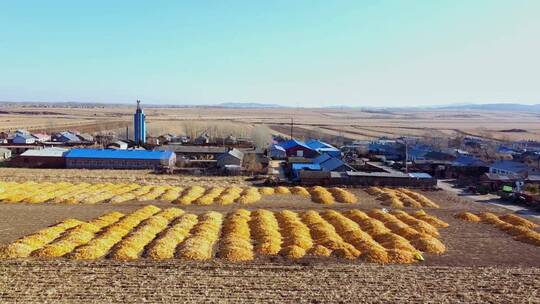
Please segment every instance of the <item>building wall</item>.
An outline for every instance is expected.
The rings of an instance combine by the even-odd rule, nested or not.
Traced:
[[[18,136],[17,136],[13,138],[12,143],[15,144],[32,144],[36,142],[35,138],[26,138]]]
[[[21,156],[19,155],[13,159],[10,163],[11,165],[16,167],[35,168],[66,168],[66,161],[64,157],[37,156]]]
[[[287,156],[291,157],[295,157],[299,156],[309,158],[313,158],[317,156],[318,154],[317,152],[311,149],[301,146],[295,146],[288,149],[286,149]],[[300,151],[302,152],[297,152]],[[304,155],[299,155],[302,154]]]
[[[226,165],[236,165],[241,166],[242,164],[242,160],[230,155],[226,155],[217,160],[217,166],[219,167],[223,167]]]
[[[159,160],[137,159],[103,159],[81,158],[67,158],[66,163],[66,168],[77,168],[100,169],[154,169],[163,166],[174,166],[176,158],[172,157],[167,160]]]
[[[282,159],[286,158],[287,155],[286,152],[278,149],[272,148],[270,148],[269,151],[270,157],[277,159]]]

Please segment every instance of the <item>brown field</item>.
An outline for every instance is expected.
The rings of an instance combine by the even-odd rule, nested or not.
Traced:
[[[440,191],[423,193],[441,206],[437,209],[429,208],[424,210],[451,224],[446,228],[440,229],[440,240],[447,246],[447,252],[441,255],[425,254],[425,261],[409,265],[379,265],[356,260],[352,261],[335,258],[305,258],[295,261],[279,257],[258,257],[252,262],[233,263],[216,258],[208,262],[193,262],[176,259],[161,261],[153,261],[145,258],[129,262],[111,260],[77,261],[62,259],[46,260],[33,258],[0,261],[0,299],[4,303],[46,301],[58,303],[81,302],[202,302],[402,302],[407,303],[426,302],[449,303],[463,302],[534,303],[539,301],[540,248],[516,241],[511,236],[488,224],[466,222],[453,216],[461,211],[507,213],[506,209],[472,203],[447,192]],[[77,205],[25,204],[2,204],[0,218],[0,243],[7,243],[67,217],[89,220],[110,211],[130,212],[149,203],[132,201],[120,204]],[[359,189],[351,189],[359,198],[359,204],[320,205],[300,196],[282,195],[263,196],[262,201],[242,207],[251,210],[262,208],[273,210],[317,210],[334,209],[343,211],[354,208],[364,210],[384,207],[379,200]],[[188,212],[199,214],[209,210],[225,213],[235,210],[239,205],[217,206],[189,206],[178,206]],[[154,205],[164,208],[172,206],[166,202],[154,201]]]
[[[518,140],[525,139],[540,140],[540,127],[537,113],[490,111],[467,111],[467,115],[460,111],[438,110],[422,111],[404,110],[399,112],[375,111],[364,111],[357,109],[239,109],[208,107],[188,107],[186,108],[149,108],[145,109],[149,123],[148,129],[150,135],[157,135],[168,132],[183,134],[203,131],[212,127],[223,134],[233,134],[237,136],[249,136],[253,127],[257,125],[269,126],[276,134],[289,134],[291,117],[294,117],[295,133],[298,137],[311,136],[315,137],[336,136],[351,139],[370,139],[383,136],[396,137],[405,135],[416,136],[442,136],[469,135],[502,140]],[[54,131],[62,129],[78,129],[82,132],[94,132],[112,130],[123,132],[125,126],[131,123],[133,107],[127,106],[98,108],[38,108],[4,107],[0,113],[0,130],[13,130],[19,128],[34,130]],[[527,132],[500,132],[511,129],[523,129]]]

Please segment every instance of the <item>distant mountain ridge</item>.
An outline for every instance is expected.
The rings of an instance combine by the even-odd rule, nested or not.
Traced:
[[[235,108],[284,108],[288,106],[282,106],[284,105],[275,104],[257,103],[249,102],[245,103],[241,102],[227,102],[214,105],[218,107]]]
[[[347,109],[381,113],[381,112],[406,111],[424,111],[435,110],[442,111],[447,110],[451,111],[462,110],[495,111],[524,112],[529,112],[540,113],[540,104],[529,105],[516,103],[499,103],[477,104],[458,103],[454,104],[417,106],[405,106],[405,107],[354,105],[337,105],[314,107],[298,107],[301,108],[338,109],[347,110]],[[66,102],[41,102],[29,101],[25,102],[15,101],[0,101],[0,108],[6,107],[17,106],[30,108],[43,107],[62,108],[62,107],[85,108],[126,107],[131,107],[134,103],[125,103],[113,102],[107,103],[70,101]],[[292,108],[292,106],[268,103],[246,102],[225,102],[223,103],[201,105],[189,104],[169,104],[143,103],[145,108],[195,108],[199,107],[204,108],[208,108],[217,107],[226,108],[265,109]]]
[[[439,107],[434,107],[438,109],[461,110],[474,110],[497,111],[523,111],[536,112],[540,112],[540,104],[528,105],[513,103],[495,103],[491,104],[470,104],[450,105]]]

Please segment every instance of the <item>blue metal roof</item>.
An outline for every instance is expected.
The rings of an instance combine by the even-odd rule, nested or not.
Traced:
[[[458,158],[454,160],[452,164],[455,166],[475,166],[479,167],[486,166],[486,163],[481,160],[474,157],[465,155],[462,155],[458,157]]]
[[[319,164],[307,163],[293,163],[292,165],[292,169],[293,171],[304,170],[321,170],[321,166]]]
[[[297,139],[292,139],[282,142],[279,143],[279,146],[283,147],[286,150],[296,146],[300,146],[313,150],[313,149],[306,145],[304,142],[296,140]]]
[[[347,165],[343,161],[337,158],[330,158],[330,159],[322,163],[321,166],[324,171],[333,171],[338,168],[344,165]]]
[[[516,151],[509,147],[501,146],[499,146],[498,149],[498,153],[505,154],[516,154]]]
[[[76,142],[81,140],[74,134],[66,131],[63,132],[61,132],[60,135],[65,138],[69,141],[74,141]]]
[[[66,153],[65,158],[86,158],[109,159],[137,159],[156,160],[169,159],[174,153],[171,151],[159,151],[137,150],[128,150],[106,149],[73,149]]]
[[[269,148],[279,150],[285,152],[285,149],[281,146],[277,144],[274,144]]]
[[[327,161],[332,158],[330,155],[326,154],[322,154],[311,161],[316,164],[321,164]]]
[[[323,142],[319,140],[313,139],[311,139],[305,142],[306,145],[313,149],[320,150],[318,149],[329,151],[339,151],[339,149],[327,143]]]
[[[512,161],[500,160],[502,161],[497,161],[490,165],[490,167],[495,169],[507,171],[516,173],[518,172],[527,170],[530,167],[526,164],[513,161]]]
[[[426,173],[409,173],[409,176],[415,178],[424,179],[428,179],[432,178],[432,176]]]

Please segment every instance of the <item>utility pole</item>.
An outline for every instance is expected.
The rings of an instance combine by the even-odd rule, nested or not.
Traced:
[[[292,141],[293,138],[293,130],[294,122],[294,118],[291,117],[291,122],[290,135]]]
[[[406,139],[404,139],[405,147],[405,173],[408,173],[408,143]]]

